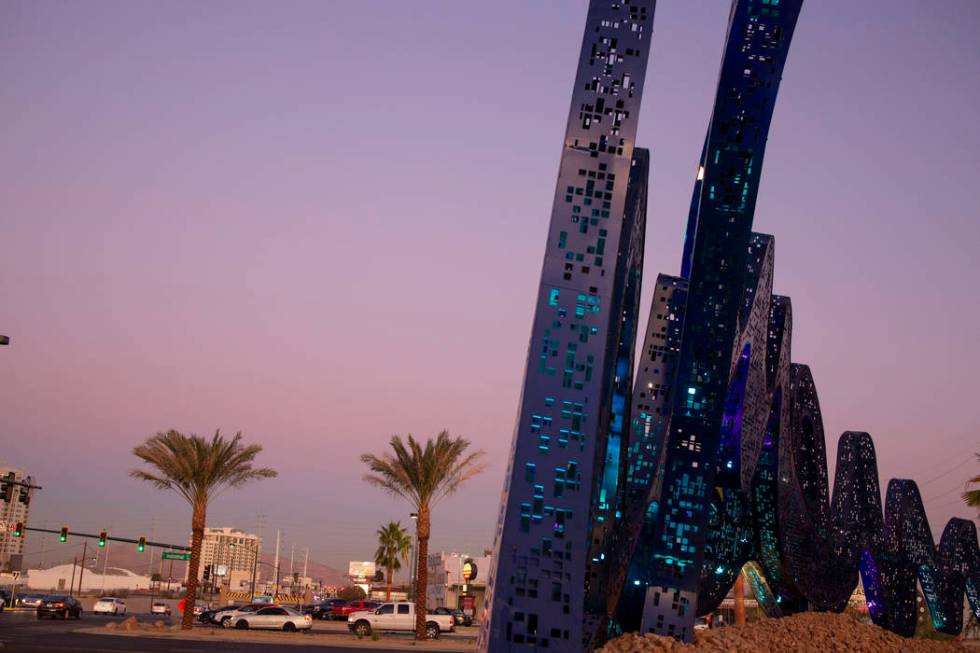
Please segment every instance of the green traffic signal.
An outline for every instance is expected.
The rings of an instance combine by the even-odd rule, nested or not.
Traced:
[[[63,527],[62,527],[60,532],[59,539],[60,542],[66,542],[68,534],[69,531],[67,526]]]
[[[145,550],[146,538],[141,536],[137,544],[137,548],[138,552],[142,552]]]
[[[98,544],[99,547],[105,547],[106,543],[107,536],[107,532],[103,530],[100,534]]]
[[[14,532],[13,535],[18,538],[22,537],[23,526],[23,522],[17,522],[15,526]]]

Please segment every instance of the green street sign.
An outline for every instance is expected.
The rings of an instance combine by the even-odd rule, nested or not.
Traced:
[[[190,561],[191,553],[177,552],[162,552],[162,559],[167,560],[177,560]]]

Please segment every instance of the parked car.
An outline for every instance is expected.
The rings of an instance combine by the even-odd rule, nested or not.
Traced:
[[[472,624],[472,619],[463,613],[463,611],[457,608],[450,608],[441,606],[428,611],[430,614],[449,615],[453,617],[455,625],[459,626],[462,625],[468,626]]]
[[[369,635],[374,631],[414,631],[416,626],[415,608],[414,603],[408,602],[383,603],[375,611],[360,611],[351,613],[348,618],[348,628],[357,635],[362,637]],[[431,639],[437,639],[442,632],[451,632],[455,630],[455,621],[452,615],[434,614],[427,614],[426,619],[426,638]]]
[[[227,606],[216,613],[212,618],[212,623],[226,627],[230,627],[233,620],[238,618],[239,616],[253,614],[264,608],[271,607],[280,607],[276,604],[260,603],[250,603],[250,604]]]
[[[151,614],[171,615],[172,613],[171,607],[168,604],[160,602],[153,602],[151,606]]]
[[[102,597],[97,600],[93,607],[93,613],[98,614],[108,614],[117,615],[126,613],[126,603],[121,599],[113,597]]]
[[[40,594],[27,594],[23,595],[17,595],[16,601],[20,606],[24,607],[37,608],[44,596]]]
[[[333,618],[333,608],[336,606],[344,605],[348,603],[345,599],[333,598],[331,599],[326,599],[312,605],[310,612],[309,612],[314,619],[329,619]]]
[[[11,595],[10,591],[6,590],[0,589],[0,609],[7,607],[13,607],[11,604]]]
[[[81,619],[82,609],[80,602],[75,598],[64,595],[50,595],[43,598],[37,608],[36,612],[39,619],[43,617],[48,616],[55,618],[59,616],[63,619],[67,619],[70,615],[77,619]]]
[[[220,619],[221,615],[226,614],[241,607],[240,605],[227,605],[204,611],[198,617],[199,621],[204,624],[220,624]]]
[[[332,617],[335,619],[347,619],[350,614],[360,611],[372,611],[377,609],[381,604],[380,602],[368,600],[358,600],[333,606],[332,611]]]
[[[224,626],[239,629],[269,629],[282,630],[288,632],[294,632],[298,630],[309,630],[312,626],[312,615],[305,615],[285,606],[267,606],[254,611],[248,612],[240,610],[234,611],[226,622]]]

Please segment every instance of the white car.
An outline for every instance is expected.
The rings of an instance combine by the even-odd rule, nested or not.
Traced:
[[[108,614],[117,615],[126,613],[126,604],[123,600],[113,597],[102,597],[97,600],[94,605],[93,610],[94,614]]]
[[[375,611],[360,611],[351,613],[348,619],[348,629],[361,637],[369,635],[374,631],[414,631],[416,626],[415,613],[415,605],[411,602],[382,603]],[[455,630],[455,621],[452,615],[427,614],[425,629],[427,639],[437,639],[441,632],[451,632]]]
[[[230,627],[231,618],[237,618],[242,615],[247,614],[253,614],[265,607],[279,607],[275,605],[255,603],[233,606],[227,606],[224,608],[218,608],[219,611],[211,614],[211,622],[216,623],[224,627]]]
[[[312,616],[302,614],[290,608],[279,606],[268,606],[253,612],[234,611],[228,620],[222,620],[225,627],[240,629],[272,629],[293,632],[299,630],[310,630],[312,626]]]
[[[151,607],[151,614],[171,615],[172,610],[166,603],[158,602],[154,602]]]

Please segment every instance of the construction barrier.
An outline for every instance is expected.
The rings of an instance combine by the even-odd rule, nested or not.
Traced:
[[[304,597],[279,594],[274,597],[270,597],[270,595],[257,594],[253,595],[246,592],[226,592],[224,595],[226,599],[247,601],[251,602],[254,598],[272,598],[275,603],[295,604],[304,602]]]

